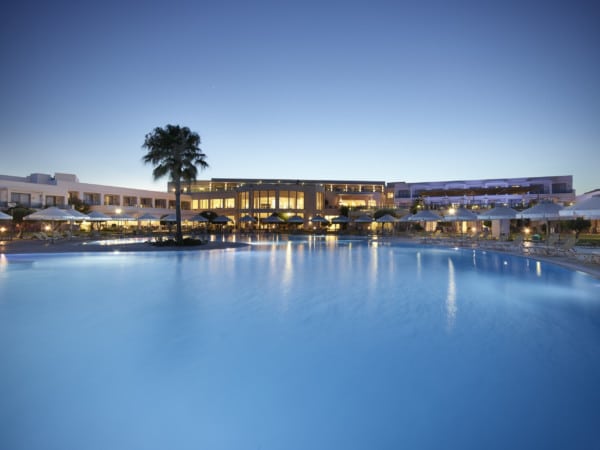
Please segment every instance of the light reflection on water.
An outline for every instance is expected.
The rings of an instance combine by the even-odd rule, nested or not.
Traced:
[[[172,253],[6,256],[0,263],[0,448],[146,448],[261,448],[266,449],[463,448],[587,448],[599,438],[600,396],[595,387],[600,376],[600,293],[597,279],[535,261],[491,253],[394,245],[369,245],[368,241],[325,238],[277,238],[238,250]]]

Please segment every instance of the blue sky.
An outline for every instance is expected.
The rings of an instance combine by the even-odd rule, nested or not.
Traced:
[[[201,135],[210,166],[199,178],[222,177],[420,181],[573,174],[578,194],[600,186],[600,6],[590,1],[537,2],[483,1],[305,1],[37,2],[24,0],[4,8],[0,39],[0,173],[15,175],[62,172],[76,173],[83,182],[164,190],[167,181],[152,182],[151,167],[142,164],[144,134],[168,123],[186,125]]]

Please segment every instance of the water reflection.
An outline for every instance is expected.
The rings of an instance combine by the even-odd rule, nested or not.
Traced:
[[[448,258],[448,284],[446,301],[447,321],[448,329],[451,330],[454,326],[457,311],[456,298],[456,286],[455,271],[454,264],[451,258]]]

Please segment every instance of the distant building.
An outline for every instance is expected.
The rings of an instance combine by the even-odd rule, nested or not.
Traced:
[[[397,207],[408,207],[417,202],[422,202],[423,206],[435,209],[451,206],[462,206],[474,208],[485,208],[499,204],[517,208],[525,208],[530,202],[546,199],[563,204],[569,204],[575,201],[575,192],[573,188],[573,176],[562,176],[468,180],[411,183],[399,182],[389,183],[387,188],[393,191],[394,203]]]

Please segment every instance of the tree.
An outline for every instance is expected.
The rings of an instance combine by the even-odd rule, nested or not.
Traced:
[[[176,240],[180,245],[183,241],[181,222],[181,188],[182,182],[190,182],[195,180],[198,172],[198,167],[202,170],[208,167],[206,156],[199,147],[201,141],[199,135],[188,128],[177,125],[167,125],[163,128],[157,127],[150,133],[146,135],[142,148],[149,150],[143,158],[143,163],[154,165],[153,176],[156,180],[168,175],[175,188],[176,224]]]

